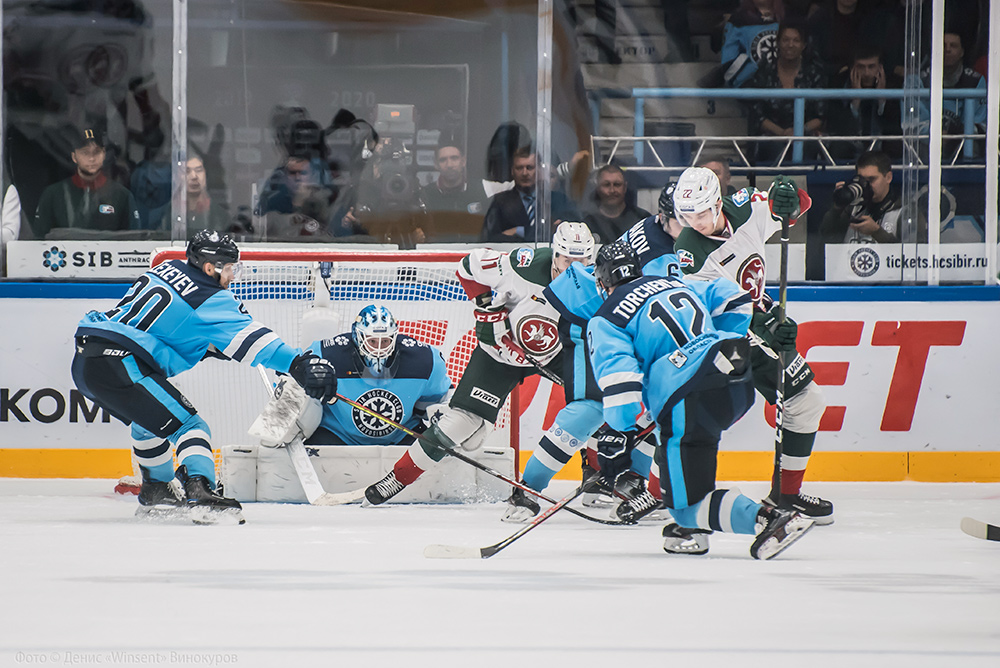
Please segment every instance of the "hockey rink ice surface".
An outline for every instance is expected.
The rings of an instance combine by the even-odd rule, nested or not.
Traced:
[[[1000,666],[1000,543],[974,539],[958,530],[963,515],[1000,524],[1000,484],[812,483],[805,488],[836,503],[836,524],[814,530],[774,561],[758,562],[748,556],[749,537],[715,534],[707,557],[669,556],[662,551],[661,522],[628,528],[598,526],[561,512],[489,560],[429,560],[421,554],[428,543],[489,546],[518,529],[499,521],[503,504],[313,507],[302,505],[245,504],[246,526],[150,525],[132,518],[136,499],[112,494],[113,480],[0,480],[0,666],[442,666],[697,666],[837,667]],[[742,483],[742,490],[756,499],[766,491],[763,483]],[[559,496],[572,489],[571,482],[557,482],[548,491]]]

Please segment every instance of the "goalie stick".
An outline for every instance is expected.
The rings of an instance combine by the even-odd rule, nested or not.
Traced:
[[[286,449],[297,476],[310,505],[318,505],[327,506],[347,504],[359,501],[364,497],[364,488],[347,492],[333,494],[325,491],[309,458],[301,433],[284,445]],[[261,377],[268,391],[273,393],[271,382],[262,366],[258,366]]]
[[[487,466],[476,460],[453,449],[441,447],[435,443],[435,447],[440,447],[449,455],[478,469],[489,475],[513,486],[551,504],[557,504],[555,500]],[[338,400],[346,402],[347,404],[388,424],[419,440],[427,438],[422,434],[417,433],[363,405],[337,394]],[[589,515],[573,508],[565,508],[568,512],[589,521],[606,525],[630,525],[636,523],[617,520],[603,519]],[[652,424],[639,433],[640,438],[648,433],[654,428]]]
[[[1000,541],[1000,526],[990,524],[968,517],[964,517],[961,521],[961,530],[968,535],[981,539],[992,541]]]
[[[492,545],[480,548],[434,544],[426,546],[423,553],[425,558],[440,559],[486,559],[496,554],[535,528],[582,494],[589,484],[593,483],[599,474],[595,474],[581,484],[574,492],[560,500],[533,519],[529,524],[505,539]]]

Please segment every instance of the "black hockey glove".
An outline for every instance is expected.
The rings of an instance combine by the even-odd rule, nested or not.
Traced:
[[[294,358],[288,372],[297,383],[304,388],[307,395],[324,403],[336,403],[337,379],[335,368],[329,361],[310,353],[304,353]]]
[[[753,315],[750,328],[753,333],[760,338],[773,350],[780,352],[789,352],[796,350],[797,324],[791,319],[786,317],[785,322],[778,324],[777,307],[769,311],[755,311]]]
[[[629,468],[631,461],[630,454],[635,445],[637,432],[636,430],[621,432],[603,424],[594,435],[597,442],[598,460],[602,477],[609,486],[613,486],[616,479]]]
[[[773,182],[768,195],[771,210],[774,215],[792,220],[798,217],[800,203],[797,186],[791,178],[779,175]]]

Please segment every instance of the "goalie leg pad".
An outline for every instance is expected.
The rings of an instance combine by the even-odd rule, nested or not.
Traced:
[[[274,392],[275,396],[269,401],[248,431],[251,436],[260,440],[261,445],[269,447],[278,447],[288,443],[300,436],[305,439],[314,434],[322,419],[323,409],[320,402],[307,396],[303,388],[296,383],[286,379],[280,382]]]

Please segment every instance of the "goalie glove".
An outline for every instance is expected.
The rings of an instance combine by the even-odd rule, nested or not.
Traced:
[[[609,486],[613,486],[616,479],[630,467],[631,461],[630,455],[635,446],[638,429],[634,429],[623,432],[618,431],[607,425],[602,425],[594,435],[597,443],[598,460],[602,477]]]
[[[753,315],[750,328],[753,333],[761,339],[773,350],[780,352],[789,352],[796,350],[797,324],[787,316],[784,322],[778,323],[777,306],[770,311],[755,311]]]
[[[288,372],[292,377],[305,391],[307,395],[324,403],[336,403],[337,379],[335,368],[329,361],[310,353],[304,353],[293,359]]]
[[[800,203],[798,189],[794,181],[789,177],[778,175],[769,189],[768,196],[771,212],[776,216],[790,220],[794,220],[800,215]]]

